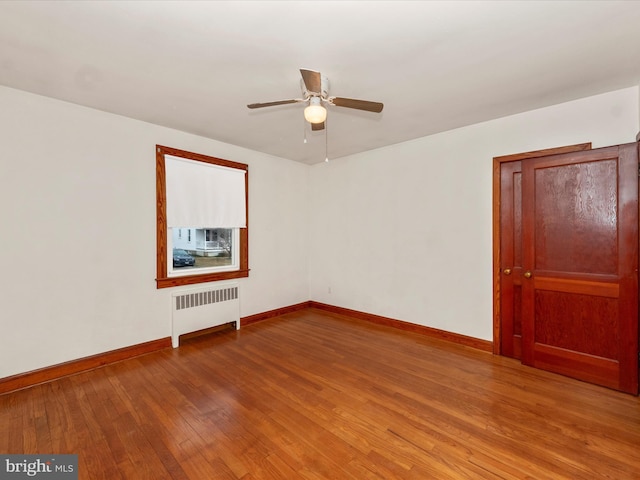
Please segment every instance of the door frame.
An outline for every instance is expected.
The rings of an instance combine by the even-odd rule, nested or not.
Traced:
[[[501,307],[500,303],[501,295],[501,273],[500,269],[501,261],[501,227],[500,223],[501,201],[500,195],[501,189],[501,164],[503,163],[523,160],[531,158],[568,153],[591,150],[592,146],[591,142],[584,143],[508,155],[493,157],[493,206],[492,210],[493,228],[493,337],[493,354],[498,355],[502,355],[501,337],[502,327]]]

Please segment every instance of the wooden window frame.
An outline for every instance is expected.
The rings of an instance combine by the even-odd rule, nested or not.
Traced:
[[[248,244],[248,229],[249,225],[248,210],[248,165],[223,159],[177,149],[156,144],[156,213],[157,227],[156,231],[157,249],[157,274],[156,281],[158,289],[178,286],[240,278],[249,277]],[[166,207],[166,182],[165,155],[169,155],[220,166],[238,169],[245,171],[245,194],[247,221],[247,227],[239,229],[240,244],[239,249],[239,270],[203,273],[191,275],[168,277],[168,266]]]

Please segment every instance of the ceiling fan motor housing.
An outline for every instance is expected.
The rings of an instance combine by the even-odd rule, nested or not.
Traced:
[[[326,101],[328,97],[329,83],[328,79],[325,75],[321,75],[321,85],[320,92],[310,92],[307,88],[303,79],[300,80],[301,88],[304,98],[315,97],[319,97]]]

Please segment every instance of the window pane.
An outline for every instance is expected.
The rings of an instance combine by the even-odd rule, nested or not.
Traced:
[[[173,229],[172,243],[173,247],[173,267],[176,271],[190,269],[227,267],[235,264],[235,252],[234,229],[197,228],[193,227],[182,227]],[[185,237],[179,233],[184,228],[188,233]]]

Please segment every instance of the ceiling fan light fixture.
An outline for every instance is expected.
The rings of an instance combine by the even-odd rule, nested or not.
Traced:
[[[326,119],[327,115],[327,111],[320,103],[320,98],[316,97],[312,97],[310,100],[310,104],[305,108],[304,113],[305,120],[313,124],[319,124],[323,123]]]

